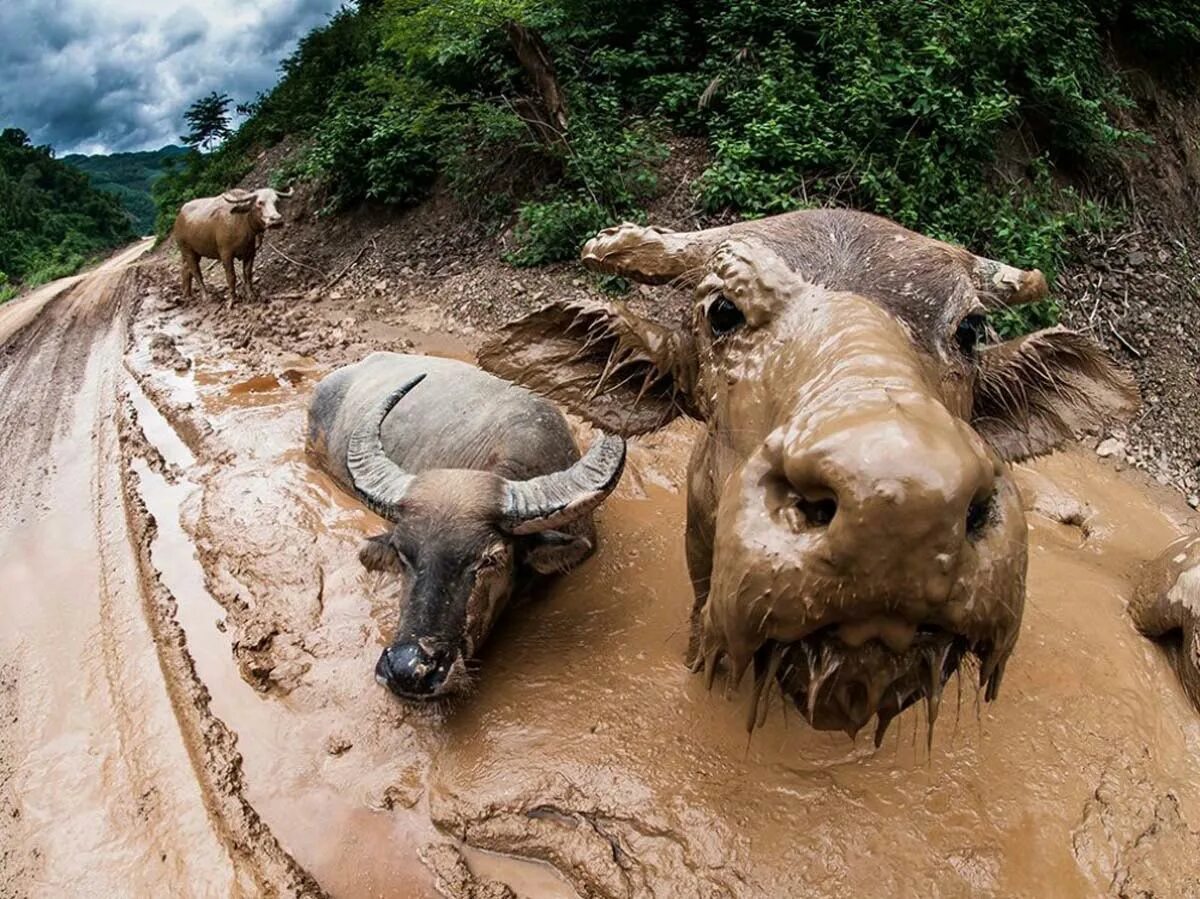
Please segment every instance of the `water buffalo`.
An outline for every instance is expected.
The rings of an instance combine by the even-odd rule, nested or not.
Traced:
[[[1200,710],[1200,536],[1193,535],[1181,538],[1169,545],[1159,558],[1150,564],[1128,610],[1138,630],[1149,637],[1167,642],[1173,663],[1191,702]]]
[[[594,552],[595,534],[591,513],[616,486],[624,465],[625,443],[621,437],[601,435],[581,459],[562,413],[550,402],[467,364],[451,360],[380,352],[328,375],[317,385],[308,414],[308,449],[319,465],[395,527],[365,543],[359,557],[366,568],[403,574],[405,593],[395,638],[379,659],[375,676],[401,698],[422,700],[449,696],[468,687],[468,667],[510,597],[537,576],[567,571]]]
[[[292,197],[292,191],[278,191],[265,188],[254,191],[235,189],[217,197],[195,199],[183,205],[173,226],[173,234],[182,256],[182,287],[185,298],[191,301],[193,277],[199,284],[202,297],[207,302],[208,295],[199,264],[200,258],[218,258],[224,267],[228,288],[228,304],[232,305],[236,295],[235,259],[242,261],[245,290],[248,299],[256,299],[257,295],[253,283],[253,268],[255,256],[265,231],[283,226],[283,216],[278,210],[278,201]]]
[[[756,688],[749,723],[765,712],[767,691],[776,683],[814,727],[855,733],[877,714],[877,742],[899,711],[924,698],[932,727],[944,684],[965,659],[975,657],[985,700],[994,699],[1018,636],[1025,596],[1027,528],[1008,462],[1047,452],[1072,436],[1073,428],[1129,413],[1138,403],[1134,383],[1087,338],[1057,327],[1003,342],[990,342],[987,312],[1043,298],[1048,288],[1041,272],[1015,269],[860,212],[811,210],[689,233],[625,224],[598,234],[582,250],[586,266],[639,281],[695,288],[687,322],[672,328],[636,316],[618,303],[555,302],[513,323],[480,352],[482,366],[548,394],[602,427],[628,435],[650,430],[683,413],[707,423],[689,465],[686,554],[695,589],[690,661],[709,678],[725,662],[735,684],[752,666]]]

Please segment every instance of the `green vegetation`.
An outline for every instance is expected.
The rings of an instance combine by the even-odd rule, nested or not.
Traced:
[[[177,146],[166,146],[159,150],[87,156],[75,154],[62,157],[62,161],[88,174],[93,185],[101,191],[115,195],[130,217],[137,234],[153,233],[157,210],[151,192],[154,184],[164,173],[164,162],[187,152],[185,148]]]
[[[184,118],[189,130],[189,134],[181,136],[181,140],[187,145],[198,150],[209,150],[221,143],[231,134],[229,108],[233,101],[228,95],[214,91],[193,103],[185,113]]]
[[[284,66],[282,82],[247,108],[251,116],[225,144],[160,182],[161,229],[185,197],[225,189],[249,169],[253,152],[288,135],[305,147],[279,177],[308,179],[322,185],[332,207],[364,201],[407,203],[421,198],[439,177],[484,216],[516,215],[514,263],[534,264],[573,256],[582,240],[598,226],[643,215],[672,132],[703,135],[711,162],[695,186],[699,202],[709,213],[753,216],[830,203],[871,210],[1010,262],[1054,272],[1064,262],[1070,236],[1111,214],[1066,186],[1079,172],[1112,172],[1119,154],[1136,153],[1143,136],[1119,128],[1115,113],[1130,101],[1108,55],[1110,33],[1154,59],[1188,59],[1200,49],[1200,0],[945,0],[669,0],[656,4],[606,0],[362,0],[307,37]],[[1055,319],[1056,309],[1049,304],[1003,324],[1012,329]]]
[[[87,175],[54,158],[50,147],[32,147],[25,132],[15,129],[0,131],[0,302],[11,297],[19,285],[33,286],[73,273],[89,259],[134,237],[129,220],[116,198],[93,188]]]

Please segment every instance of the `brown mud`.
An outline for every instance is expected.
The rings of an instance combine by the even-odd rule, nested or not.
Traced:
[[[48,297],[17,329],[0,309],[0,503],[0,597],[6,620],[0,643],[0,896],[105,894],[545,897],[934,895],[1200,895],[1200,724],[1161,650],[1134,630],[1124,612],[1142,564],[1194,523],[1181,499],[1076,451],[1017,468],[1031,529],[1029,596],[1001,699],[984,707],[970,679],[948,687],[929,750],[921,709],[906,711],[882,745],[814,731],[775,697],[761,729],[746,735],[746,696],[711,693],[684,666],[691,593],[683,557],[683,474],[695,426],[683,421],[632,442],[625,480],[596,516],[602,544],[595,557],[502,621],[485,649],[479,689],[451,709],[410,709],[373,681],[373,665],[396,617],[396,584],[360,568],[356,544],[385,525],[309,466],[302,451],[305,397],[320,374],[361,349],[327,345],[317,359],[257,346],[237,350],[193,308],[171,306],[147,274],[122,269],[129,257]],[[437,355],[470,356],[472,335],[423,334],[420,317],[409,330],[360,341],[384,349],[403,339]],[[257,314],[241,306],[221,328],[244,327]]]

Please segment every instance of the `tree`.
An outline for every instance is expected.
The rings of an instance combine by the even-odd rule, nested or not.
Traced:
[[[23,130],[15,128],[6,128],[0,134],[0,143],[11,147],[24,148],[29,146],[30,142],[27,134]]]
[[[187,145],[198,149],[207,150],[222,142],[231,134],[229,110],[232,100],[228,95],[215,91],[196,101],[189,107],[184,116],[187,126],[191,129],[189,134],[181,136],[181,140]]]

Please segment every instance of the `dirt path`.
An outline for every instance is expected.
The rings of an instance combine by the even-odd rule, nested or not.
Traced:
[[[148,247],[141,243],[89,274],[53,284],[0,310],[0,509],[0,605],[6,626],[0,630],[0,840],[0,895],[246,895],[303,879],[277,863],[256,871],[256,840],[214,817],[220,788],[185,735],[198,710],[176,707],[183,697],[170,688],[172,653],[148,614],[137,537],[128,524],[119,429],[120,392],[126,378],[122,363],[133,278],[129,266]]]
[[[1116,474],[1085,453],[1060,454],[1017,471],[1031,521],[1030,593],[1025,626],[999,702],[982,709],[969,682],[938,720],[930,750],[919,710],[910,711],[881,748],[810,730],[778,705],[751,740],[744,729],[745,697],[712,695],[682,665],[690,592],[682,556],[682,476],[693,426],[685,422],[633,444],[623,484],[600,512],[601,552],[534,602],[507,615],[484,655],[480,690],[452,710],[410,709],[373,682],[373,664],[395,621],[398,585],[358,566],[356,544],[385,526],[308,465],[301,446],[305,405],[314,381],[339,360],[400,342],[431,354],[470,357],[472,335],[438,330],[421,310],[377,333],[323,343],[320,361],[289,351],[289,331],[317,332],[290,308],[239,305],[230,313],[173,303],[173,273],[131,267],[137,248],[102,270],[0,311],[0,598],[6,622],[0,649],[0,895],[328,895],[351,897],[741,897],[878,895],[989,896],[1200,895],[1200,727],[1161,650],[1135,634],[1123,612],[1140,564],[1192,521],[1179,498]],[[336,311],[312,307],[306,318],[336,321]]]

